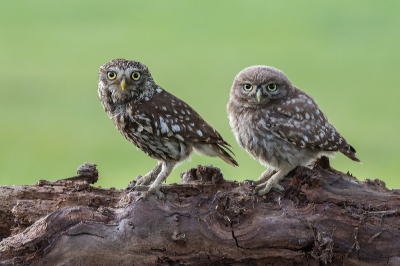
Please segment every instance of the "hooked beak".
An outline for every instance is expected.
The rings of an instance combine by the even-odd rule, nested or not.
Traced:
[[[126,83],[125,79],[121,79],[123,80],[120,82],[120,84],[123,91],[126,85]]]
[[[259,102],[260,102],[262,95],[262,88],[257,88],[256,96],[258,101]]]

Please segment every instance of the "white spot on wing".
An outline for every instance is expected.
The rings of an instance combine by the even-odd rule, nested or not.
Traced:
[[[164,123],[164,120],[161,116],[160,119],[160,126],[162,135],[164,133],[168,133],[169,131],[168,127],[166,123]]]
[[[179,132],[180,131],[180,127],[177,125],[172,125],[171,128],[172,131],[175,132]]]
[[[203,133],[199,130],[197,130],[196,132],[201,138],[203,135]]]

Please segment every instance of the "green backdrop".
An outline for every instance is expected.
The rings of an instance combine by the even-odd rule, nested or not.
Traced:
[[[399,168],[400,92],[400,28],[400,1],[163,1],[10,1],[1,3],[0,15],[0,185],[34,184],[39,179],[54,180],[75,175],[76,168],[85,162],[97,163],[100,174],[99,186],[122,188],[138,175],[148,173],[156,163],[127,141],[116,129],[102,108],[97,95],[98,70],[101,65],[115,58],[124,58],[141,61],[148,66],[156,82],[161,86],[193,106],[234,148],[240,168],[233,168],[219,159],[195,155],[172,172],[167,182],[179,182],[179,173],[199,164],[210,164],[220,167],[228,180],[256,179],[265,169],[238,146],[229,126],[226,110],[230,89],[234,76],[245,67],[258,64],[274,66],[284,71],[295,85],[313,96],[332,123],[356,150],[363,164],[357,164],[340,154],[331,162],[336,169],[353,174],[362,180],[378,178],[383,179],[390,188],[400,188]]]

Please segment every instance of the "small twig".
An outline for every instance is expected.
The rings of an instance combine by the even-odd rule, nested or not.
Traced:
[[[383,228],[382,230],[372,236],[367,242],[367,243],[371,244],[375,238],[379,236],[384,230]]]

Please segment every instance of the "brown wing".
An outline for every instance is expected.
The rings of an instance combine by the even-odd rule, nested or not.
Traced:
[[[213,127],[203,120],[201,116],[191,107],[185,102],[164,90],[159,87],[156,92],[151,98],[147,99],[144,97],[138,104],[129,106],[128,109],[132,119],[150,133],[166,138],[175,138],[184,141],[203,142],[213,144],[218,144],[224,146],[230,146]]]
[[[327,118],[312,98],[304,92],[297,90],[296,96],[276,106],[272,105],[272,111],[262,110],[262,115],[265,119],[265,127],[276,136],[288,141],[300,147],[306,147],[315,150],[338,151],[344,152],[352,148],[336,129],[333,125],[330,124]]]

